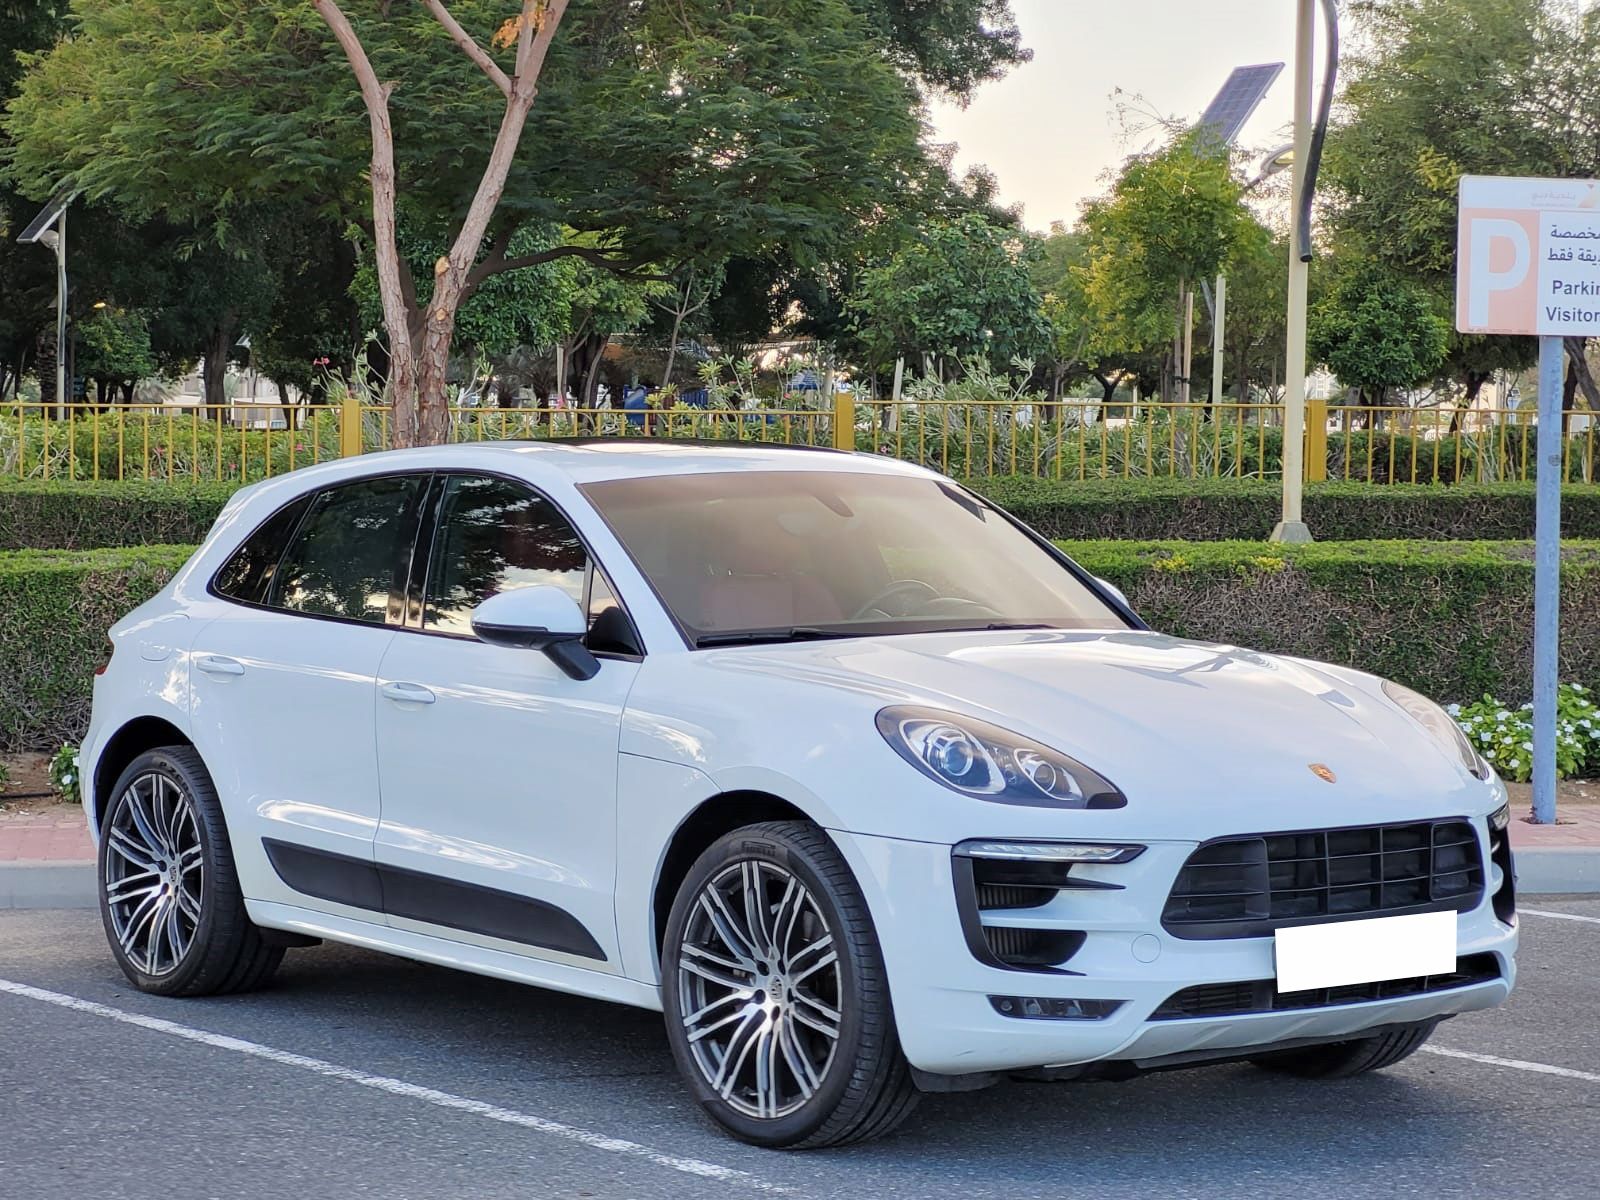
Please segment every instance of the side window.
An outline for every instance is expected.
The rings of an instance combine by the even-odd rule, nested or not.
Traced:
[[[286,541],[294,532],[310,502],[310,496],[302,496],[272,515],[238,548],[217,573],[213,581],[213,591],[222,597],[252,604],[264,603],[269,593],[273,576],[282,557]]]
[[[521,485],[490,477],[455,476],[448,478],[441,501],[424,602],[423,628],[437,632],[470,634],[470,613],[479,603],[501,592],[534,585],[555,585],[566,591],[581,607],[583,603],[587,553],[573,528],[553,505]]]
[[[590,572],[589,597],[587,607],[588,628],[587,643],[591,651],[598,653],[606,652],[633,655],[642,655],[642,644],[634,627],[626,612],[621,606],[603,572],[592,565]]]
[[[397,619],[416,528],[417,509],[427,476],[402,476],[368,480],[332,488],[318,495],[278,568],[270,593],[274,606],[298,612],[375,623]]]

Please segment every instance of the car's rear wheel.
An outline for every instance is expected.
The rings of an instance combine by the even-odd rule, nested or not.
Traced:
[[[1400,1027],[1376,1036],[1268,1054],[1250,1060],[1256,1065],[1267,1070],[1313,1079],[1337,1079],[1382,1069],[1396,1064],[1417,1052],[1433,1033],[1438,1021],[1427,1021]]]
[[[102,828],[98,858],[100,909],[112,952],[124,974],[141,990],[161,995],[190,996],[247,990],[262,985],[283,959],[283,947],[267,945],[245,912],[220,803],[204,764],[191,747],[169,746],[143,753],[126,768],[112,789]]]
[[[663,957],[663,999],[671,1050],[694,1095],[708,1114],[737,1137],[755,1145],[791,1148],[829,1146],[881,1136],[909,1116],[918,1096],[898,1042],[882,958],[866,904],[848,867],[825,833],[807,822],[772,822],[736,830],[712,845],[692,867],[676,898],[667,926]]]

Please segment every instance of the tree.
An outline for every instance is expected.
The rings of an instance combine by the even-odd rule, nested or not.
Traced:
[[[0,400],[17,390],[40,338],[54,322],[55,266],[50,255],[39,245],[19,245],[15,239],[39,206],[0,182]],[[62,28],[66,5],[63,0],[0,0],[0,110],[16,90],[22,68],[21,54],[50,46]],[[4,130],[0,130],[0,159],[7,151]]]
[[[1600,11],[1551,0],[1364,0],[1352,7],[1363,37],[1344,68],[1348,79],[1338,124],[1329,138],[1324,175],[1339,252],[1375,259],[1427,288],[1441,307],[1453,302],[1458,182],[1463,173],[1591,178],[1600,172],[1600,96],[1596,95],[1594,63],[1600,58]],[[1526,369],[1537,351],[1533,338],[1452,336],[1445,370],[1457,381],[1468,406],[1494,371]],[[1585,377],[1581,339],[1567,349],[1575,380]],[[1593,392],[1590,405],[1600,408],[1600,392]]]
[[[96,399],[102,405],[115,400],[114,388],[122,387],[130,394],[135,383],[156,373],[156,360],[152,348],[148,324],[141,313],[107,307],[95,312],[89,319],[78,323],[76,369],[83,377],[97,381]]]
[[[77,0],[77,32],[46,56],[36,58],[5,123],[16,143],[9,171],[41,192],[68,177],[90,197],[114,197],[131,211],[219,227],[240,196],[323,205],[329,215],[363,224],[374,248],[381,242],[364,179],[376,142],[344,48],[360,48],[371,68],[365,92],[390,134],[395,226],[471,232],[486,206],[491,214],[470,257],[458,235],[435,281],[411,281],[398,248],[386,270],[399,279],[405,330],[433,418],[441,400],[451,321],[440,319],[492,276],[568,256],[636,275],[669,265],[787,256],[798,270],[813,270],[908,208],[936,207],[944,198],[918,136],[922,89],[937,86],[961,93],[1022,57],[1003,0],[676,0],[671,4],[592,0],[565,14],[539,77],[543,94],[526,119],[496,205],[477,186],[501,176],[484,125],[516,116],[494,73],[521,79],[510,48],[491,45],[505,15],[504,0],[457,0],[448,7],[351,2],[344,7],[351,35],[335,45],[318,13],[292,0]],[[523,256],[509,250],[527,224],[570,228],[578,238]],[[439,19],[436,7],[454,19],[464,38]],[[455,305],[428,304],[429,289]],[[555,12],[530,2],[522,13]]]
[[[1411,387],[1428,380],[1443,363],[1449,344],[1449,324],[1435,312],[1428,292],[1372,262],[1346,267],[1308,314],[1308,349],[1312,358],[1326,364],[1344,385],[1358,388],[1364,405],[1383,406],[1387,389]]]
[[[1242,190],[1225,152],[1184,135],[1160,152],[1129,158],[1107,196],[1086,205],[1080,224],[1086,243],[1086,263],[1082,269],[1084,296],[1093,314],[1096,348],[1100,355],[1139,354],[1172,339],[1182,320],[1184,292],[1198,280],[1214,277],[1247,227],[1248,215],[1241,202]]]
[[[1046,349],[1050,333],[1029,269],[1036,249],[1030,236],[993,225],[974,213],[932,226],[906,244],[887,261],[864,272],[857,293],[848,303],[861,341],[876,364],[904,356],[934,355],[955,364],[977,356],[1004,370],[1014,359],[1030,358]]]

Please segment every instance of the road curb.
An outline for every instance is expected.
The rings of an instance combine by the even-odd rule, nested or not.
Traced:
[[[98,906],[93,861],[65,862],[56,861],[42,862],[19,861],[0,864],[0,910],[15,909],[49,909],[94,908]]]
[[[1536,849],[1522,849],[1515,852],[1517,891],[1522,894],[1600,894],[1600,848],[1584,847],[1541,847]]]

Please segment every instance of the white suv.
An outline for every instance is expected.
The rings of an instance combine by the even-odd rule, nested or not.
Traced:
[[[664,1012],[671,1049],[696,1100],[735,1136],[771,1147],[828,1145],[887,1132],[927,1090],[967,1090],[1012,1073],[1072,1080],[1236,1058],[1303,1075],[1336,1076],[1388,1065],[1414,1051],[1443,1017],[1502,1003],[1514,982],[1515,919],[1505,789],[1440,710],[1419,695],[1352,670],[1175,639],[1147,630],[1119,596],[1000,510],[936,474],[894,461],[827,451],[637,440],[447,447],[370,456],[309,468],[241,491],[170,585],[114,627],[84,752],[87,810],[98,841],[103,920],[118,964],[145,991],[187,996],[256,987],[290,947],[329,939]]]

